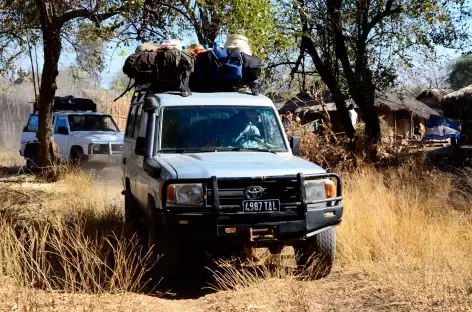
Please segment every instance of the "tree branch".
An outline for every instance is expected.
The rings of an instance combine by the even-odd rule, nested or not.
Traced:
[[[98,14],[97,15],[96,10],[84,9],[78,9],[64,13],[59,17],[59,21],[61,25],[73,19],[78,18],[86,18],[93,22],[98,23],[100,23],[107,19],[108,19],[120,13],[122,9],[123,8],[119,8],[115,10],[114,11],[105,13]]]
[[[368,35],[373,28],[386,17],[403,12],[403,7],[400,5],[392,9],[393,4],[394,0],[388,0],[386,4],[385,9],[372,18],[366,29],[367,33],[363,35]]]
[[[341,8],[341,0],[331,0],[327,2],[328,15],[330,16],[331,22],[333,25],[333,30],[335,38],[335,49],[337,57],[341,63],[346,77],[350,85],[355,85],[355,77],[351,65],[349,61],[349,56],[346,45],[342,29],[340,12]]]

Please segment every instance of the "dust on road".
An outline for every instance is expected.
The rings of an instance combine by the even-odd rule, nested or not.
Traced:
[[[103,190],[105,197],[110,203],[115,204],[122,204],[124,199],[121,193],[123,189],[121,178],[121,167],[112,167],[108,168],[105,168],[96,173],[95,178],[96,176],[96,186]]]

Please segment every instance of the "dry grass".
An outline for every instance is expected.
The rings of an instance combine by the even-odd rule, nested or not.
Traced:
[[[141,290],[141,279],[144,273],[146,258],[141,256],[136,239],[125,231],[122,215],[122,207],[109,205],[101,190],[96,190],[92,177],[88,174],[78,171],[61,173],[60,182],[49,184],[44,184],[29,180],[23,182],[5,185],[0,192],[0,276],[7,277],[18,285],[29,287],[33,286],[48,290],[59,290],[75,293],[79,292],[94,293],[130,291]]]
[[[452,306],[461,303],[472,309],[472,302],[469,297],[472,293],[472,200],[462,190],[470,188],[472,181],[472,171],[463,172],[460,177],[438,172],[430,172],[413,164],[383,172],[366,168],[345,177],[345,218],[338,232],[339,260],[344,267],[359,267],[381,281],[403,292],[411,303],[424,302],[435,302],[439,305]]]
[[[217,281],[212,285],[218,292],[193,301],[164,302],[146,297],[143,301],[160,311],[324,311],[330,309],[334,311],[391,311],[472,309],[472,171],[466,170],[452,174],[433,170],[411,161],[400,167],[382,171],[366,166],[349,173],[343,173],[345,217],[337,232],[338,247],[337,264],[331,275],[320,281],[305,281],[292,269],[293,259],[289,249],[282,256],[269,256],[265,253],[257,253],[256,258],[241,267],[225,263],[215,275]],[[54,298],[50,291],[59,290],[71,293],[112,293],[141,290],[145,259],[140,258],[135,241],[124,229],[122,221],[122,206],[112,206],[87,173],[66,171],[56,184],[43,184],[29,181],[2,185],[0,192],[0,275],[7,281],[26,289],[32,287],[45,289]],[[138,308],[120,304],[123,297],[115,296],[112,303],[94,303],[94,309],[84,308],[79,311],[89,311],[99,308],[108,311],[132,311]],[[64,311],[71,304],[69,299],[63,302]],[[139,304],[139,310],[148,310]]]
[[[242,268],[224,264],[222,273],[217,274],[217,289],[229,292],[227,306],[229,310],[241,310],[250,303],[259,307],[264,311],[316,311],[331,308],[335,310],[396,310],[439,309],[449,311],[453,309],[472,311],[472,203],[470,190],[472,186],[472,170],[467,170],[451,174],[426,169],[413,162],[384,172],[368,167],[344,175],[345,217],[342,225],[338,229],[337,269],[324,280],[309,282],[303,281],[285,261],[286,257],[270,257]],[[354,287],[351,292],[345,293],[339,305],[325,299],[323,291],[333,279],[337,282],[327,292],[342,291]],[[355,271],[355,279],[344,278],[338,281],[339,275]],[[271,267],[274,262],[279,264],[276,268]]]

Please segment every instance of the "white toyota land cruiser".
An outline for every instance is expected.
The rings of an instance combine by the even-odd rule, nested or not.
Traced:
[[[120,130],[111,115],[103,113],[96,112],[96,104],[90,100],[70,97],[56,97],[53,108],[54,112],[53,117],[53,123],[54,139],[58,146],[61,160],[65,162],[69,161],[73,161],[81,165],[86,168],[101,169],[109,166],[117,166],[121,163],[124,135]],[[31,170],[35,167],[37,146],[37,134],[39,123],[39,116],[37,112],[33,112],[29,117],[28,121],[23,130],[21,141],[20,153],[26,160],[27,168]]]
[[[279,254],[284,246],[293,246],[298,255],[297,264],[302,268],[309,268],[317,261],[316,278],[328,275],[335,260],[335,227],[341,223],[343,214],[341,181],[339,176],[297,156],[300,148],[300,137],[287,138],[274,105],[267,97],[234,92],[218,93],[196,93],[186,98],[174,93],[152,93],[145,90],[137,90],[132,99],[125,133],[122,172],[125,200],[125,221],[137,231],[146,251],[154,250],[160,256],[154,268],[157,275],[170,278],[195,274],[193,267],[208,254],[225,257],[240,254],[248,247],[267,247],[271,253]]]

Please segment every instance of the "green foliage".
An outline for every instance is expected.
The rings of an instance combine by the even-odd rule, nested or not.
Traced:
[[[279,28],[281,8],[274,4],[274,2],[269,0],[232,0],[225,3],[224,7],[220,13],[221,29],[228,34],[240,34],[247,37],[255,55],[265,58],[274,53],[274,50],[288,48],[292,42],[291,37],[285,33],[277,31]]]
[[[451,86],[455,90],[457,90],[467,86],[472,85],[472,55],[468,55],[458,59],[451,67],[451,71],[448,80]]]

